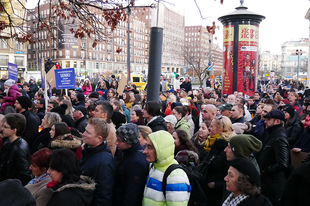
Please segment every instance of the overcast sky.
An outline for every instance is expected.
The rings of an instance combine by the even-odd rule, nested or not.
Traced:
[[[244,5],[248,7],[248,10],[258,14],[264,15],[266,18],[260,25],[260,49],[265,51],[268,50],[273,54],[281,54],[281,46],[284,42],[292,40],[298,40],[301,38],[309,38],[309,21],[304,18],[310,6],[310,0],[304,0],[244,0]],[[240,0],[225,0],[223,5],[220,4],[220,0],[196,0],[202,13],[202,17],[208,17],[208,20],[203,20],[200,16],[194,0],[164,0],[164,5],[173,10],[176,11],[185,16],[185,22],[186,26],[191,25],[210,25],[214,21],[220,26],[220,30],[217,30],[215,36],[217,36],[218,44],[222,46],[222,28],[222,24],[217,19],[221,16],[225,15],[234,11],[236,7],[240,5]],[[147,2],[153,0],[137,0],[137,4],[146,4]],[[30,5],[28,8],[35,6],[37,0],[28,1]]]

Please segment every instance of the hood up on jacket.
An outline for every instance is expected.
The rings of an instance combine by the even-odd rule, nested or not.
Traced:
[[[174,152],[175,148],[174,139],[171,134],[166,131],[161,130],[150,134],[149,133],[149,137],[153,144],[156,151],[156,160],[153,164],[155,168],[163,172],[172,164],[177,164],[177,162],[174,158]]]
[[[75,136],[70,134],[71,135],[64,135],[59,138],[56,140],[52,140],[50,144],[50,148],[53,149],[62,148],[71,149],[75,149],[79,148],[82,144],[82,140],[79,138]]]

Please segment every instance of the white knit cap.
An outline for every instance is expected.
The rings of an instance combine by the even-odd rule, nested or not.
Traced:
[[[15,81],[11,79],[9,79],[5,81],[4,84],[5,85],[10,87],[14,85],[15,83]]]

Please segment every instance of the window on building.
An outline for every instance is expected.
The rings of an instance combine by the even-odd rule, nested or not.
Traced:
[[[9,57],[8,55],[0,55],[0,65],[4,65],[7,66],[8,65],[8,61]]]
[[[66,50],[65,53],[65,58],[70,58],[70,50]],[[68,67],[67,66],[67,68],[68,68]]]
[[[24,66],[24,57],[22,56],[17,56],[13,57],[15,58],[15,64],[17,64],[19,66]]]
[[[70,61],[66,61],[66,68],[70,68]]]
[[[85,57],[85,52],[83,51],[81,51],[81,58],[84,59]]]
[[[76,57],[76,51],[73,51],[73,57]]]
[[[62,57],[63,55],[63,54],[62,50],[59,50],[59,56]]]
[[[74,68],[77,68],[77,61],[74,61]]]

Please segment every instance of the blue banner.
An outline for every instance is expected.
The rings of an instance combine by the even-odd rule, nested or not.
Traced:
[[[44,59],[39,59],[39,63],[41,74],[41,88],[44,89],[45,87],[45,73],[44,75],[45,71],[44,64]]]
[[[9,62],[8,65],[8,78],[14,80],[14,81],[18,81],[18,65],[14,64]]]
[[[74,89],[75,87],[75,73],[74,68],[66,68],[68,69],[63,69],[55,70],[56,90],[57,89]]]

